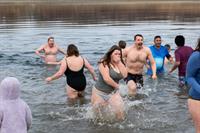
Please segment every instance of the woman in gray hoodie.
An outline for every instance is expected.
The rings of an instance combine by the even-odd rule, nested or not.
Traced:
[[[31,125],[32,119],[31,111],[29,107],[20,97],[20,84],[18,80],[16,78],[12,77],[8,77],[3,80],[2,81],[0,85],[0,133],[27,133],[27,132]]]

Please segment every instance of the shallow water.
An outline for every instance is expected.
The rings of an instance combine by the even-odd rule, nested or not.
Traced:
[[[147,46],[152,45],[154,35],[161,35],[163,40],[163,44],[170,43],[173,50],[172,55],[176,47],[174,43],[174,37],[178,34],[183,34],[186,38],[186,43],[194,48],[200,31],[199,16],[189,17],[179,20],[174,20],[172,15],[162,19],[162,15],[155,20],[150,16],[145,18],[145,20],[137,19],[129,19],[126,16],[122,21],[123,14],[119,17],[115,16],[114,19],[105,15],[103,20],[98,16],[98,12],[88,11],[88,14],[94,15],[96,13],[96,18],[88,18],[88,20],[76,17],[75,22],[67,16],[66,18],[64,13],[57,18],[53,17],[47,12],[40,12],[40,14],[30,16],[31,11],[27,14],[20,14],[21,7],[15,15],[10,17],[4,14],[13,14],[7,7],[7,12],[1,12],[0,35],[0,81],[6,76],[16,76],[22,82],[22,98],[30,105],[33,115],[33,124],[30,133],[61,133],[68,132],[79,133],[77,132],[90,133],[94,132],[99,133],[104,132],[111,133],[115,132],[120,133],[138,132],[147,133],[163,132],[168,133],[193,133],[194,129],[191,118],[187,109],[187,100],[178,98],[173,94],[178,91],[177,80],[177,71],[170,75],[165,75],[158,78],[158,80],[154,81],[145,75],[145,85],[143,89],[138,91],[142,94],[140,98],[131,99],[124,97],[126,108],[126,117],[125,121],[116,123],[95,122],[91,110],[90,98],[92,86],[94,83],[87,70],[86,72],[87,82],[86,94],[84,98],[74,101],[68,100],[65,93],[65,76],[49,84],[45,83],[44,79],[58,70],[58,67],[53,67],[45,66],[41,59],[34,54],[34,50],[42,44],[46,42],[48,36],[54,36],[56,42],[61,47],[66,49],[68,43],[73,43],[77,45],[82,55],[87,58],[97,71],[97,62],[109,47],[121,40],[125,40],[130,46],[133,41],[133,36],[137,33],[143,34]],[[120,92],[124,95],[126,94],[126,86],[122,85]],[[46,13],[49,19],[45,20],[42,16]],[[78,10],[78,15],[82,12]],[[59,55],[60,60],[63,56]],[[180,14],[179,18],[183,18]],[[181,21],[185,19],[189,21]]]

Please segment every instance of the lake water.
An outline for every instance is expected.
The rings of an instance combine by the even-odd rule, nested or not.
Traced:
[[[187,100],[179,98],[173,94],[178,92],[177,80],[177,71],[170,75],[165,75],[154,81],[145,75],[144,78],[144,88],[138,92],[146,96],[133,100],[129,100],[124,96],[126,108],[126,118],[123,122],[113,123],[95,121],[91,109],[90,97],[92,87],[94,82],[86,70],[87,82],[86,94],[84,98],[73,101],[68,100],[65,91],[65,76],[49,84],[44,81],[46,77],[56,72],[59,67],[53,67],[45,66],[44,63],[34,52],[40,45],[46,43],[48,36],[54,36],[57,44],[66,50],[68,44],[73,43],[77,45],[82,55],[87,58],[94,67],[97,73],[97,62],[112,45],[117,44],[119,40],[125,40],[129,46],[133,43],[133,36],[138,33],[144,35],[144,44],[148,46],[152,45],[154,36],[158,35],[162,36],[163,44],[169,43],[173,49],[171,54],[173,55],[175,47],[174,40],[176,35],[181,34],[185,36],[186,40],[186,44],[194,48],[200,32],[200,26],[199,3],[175,4],[150,4],[126,5],[125,7],[121,5],[89,6],[71,5],[73,6],[61,5],[22,5],[9,5],[1,4],[0,13],[1,18],[0,23],[0,80],[7,76],[15,76],[22,82],[22,98],[30,105],[33,116],[33,122],[32,127],[29,132],[34,133],[95,133],[128,133],[132,132],[147,133],[194,133],[194,128],[193,123],[187,108]],[[125,96],[127,87],[123,84],[120,91]],[[61,59],[63,56],[59,54],[58,58]],[[167,66],[167,70],[172,66]]]

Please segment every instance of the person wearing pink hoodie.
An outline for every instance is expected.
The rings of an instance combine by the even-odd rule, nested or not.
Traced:
[[[20,83],[16,78],[12,77],[5,77],[0,84],[0,133],[28,133],[26,132],[30,129],[32,121],[32,116],[31,111],[29,107],[20,97]]]

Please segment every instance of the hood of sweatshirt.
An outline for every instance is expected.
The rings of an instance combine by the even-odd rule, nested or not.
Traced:
[[[13,77],[7,77],[1,81],[0,88],[0,96],[2,99],[3,100],[14,100],[19,98],[20,96],[20,82],[18,81],[19,80]]]

